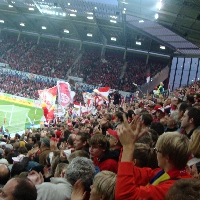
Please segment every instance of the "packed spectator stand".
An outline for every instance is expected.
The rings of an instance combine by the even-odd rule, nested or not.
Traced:
[[[10,138],[9,131],[1,127],[0,144],[0,185],[2,189],[0,193],[0,198],[4,199],[8,196],[12,199],[47,200],[59,199],[84,200],[92,199],[117,200],[137,199],[176,200],[191,196],[198,200],[200,188],[200,154],[200,127],[200,87],[200,83],[196,82],[191,85],[176,89],[168,96],[163,96],[161,91],[156,97],[150,95],[143,98],[137,97],[127,103],[114,104],[110,103],[109,107],[98,107],[96,113],[89,113],[75,118],[69,113],[68,118],[61,122],[51,123],[46,127],[42,126],[37,129],[27,129],[22,135],[16,134],[14,138]],[[20,40],[15,45],[14,40],[8,41],[8,36],[1,48],[2,59],[8,62],[11,68],[27,72],[32,72],[47,76],[65,78],[66,72],[69,67],[66,63],[73,63],[78,50],[61,45],[60,50],[55,43],[44,42],[38,45],[32,39]],[[72,75],[80,75],[89,83],[93,80],[95,84],[107,84],[128,90],[133,81],[141,85],[146,77],[142,72],[146,69],[145,62],[139,59],[128,61],[123,81],[125,86],[119,80],[124,62],[121,55],[117,56],[109,52],[102,61],[98,53],[84,53],[78,70],[71,71]],[[19,96],[37,99],[37,90],[55,85],[55,81],[46,81],[23,76],[19,73],[3,72],[1,69],[0,76],[1,91]],[[150,74],[154,74],[163,68],[162,64],[149,61]],[[82,101],[81,91],[77,91],[76,101]],[[190,188],[182,191],[183,187]]]
[[[14,37],[10,42],[9,39],[10,37],[5,36],[2,42],[3,44],[5,40],[5,46],[2,51],[1,57],[2,55],[1,61],[9,64],[10,68],[15,70],[32,73],[55,78],[66,79],[66,76],[69,69],[73,64],[74,60],[79,54],[79,49],[77,45],[70,46],[70,45],[63,43],[58,48],[58,41],[46,40],[41,40],[39,44],[37,44],[37,38],[22,37],[17,43],[17,38]]]
[[[109,86],[109,87],[117,89],[118,85],[118,82],[122,71],[123,63],[123,55],[118,53],[119,52],[110,52],[105,54],[105,59],[96,62],[87,81],[88,84],[93,84],[103,86]]]
[[[8,192],[14,199],[16,194],[21,199],[46,200],[59,199],[84,200],[103,199],[107,200],[144,199],[160,199],[175,200],[188,198],[188,194],[198,200],[200,190],[199,186],[200,180],[200,157],[199,153],[200,149],[200,112],[199,108],[200,96],[199,81],[183,88],[179,88],[171,93],[170,96],[163,97],[162,94],[154,97],[149,95],[145,99],[139,98],[130,103],[125,103],[121,106],[111,104],[109,108],[103,108],[94,115],[91,113],[74,118],[69,114],[67,121],[59,121],[55,124],[50,124],[49,127],[42,127],[38,129],[27,129],[22,135],[16,134],[14,138],[10,138],[8,131],[4,131],[2,126],[0,130],[2,132],[0,145],[1,165],[0,182],[2,189],[0,197],[4,199],[4,193]],[[184,190],[180,189],[185,186],[192,189]],[[32,195],[30,199],[26,191],[30,191]],[[23,188],[22,192],[18,195],[17,191]],[[9,187],[12,183],[16,186]],[[93,185],[90,190],[90,186],[93,181]]]
[[[78,45],[65,43],[61,43],[58,48],[58,41],[47,39],[40,39],[39,45],[37,42],[37,38],[21,36],[18,42],[16,36],[7,35],[4,33],[1,37],[1,44],[0,54],[1,52],[0,62],[8,64],[11,69],[56,78],[67,79],[69,75],[80,77],[88,84],[99,86],[108,86],[113,89],[122,90],[128,92],[134,92],[133,82],[139,85],[141,85],[146,82],[147,69],[150,69],[151,77],[164,68],[167,65],[164,63],[150,60],[148,66],[145,65],[146,60],[145,58],[127,57],[127,65],[123,76],[121,77],[123,73],[123,67],[125,63],[123,52],[119,52],[115,50],[106,50],[105,56],[101,57],[101,49],[94,47],[84,47],[81,52]],[[74,63],[74,62],[82,52],[82,56],[75,65]],[[71,69],[71,73],[67,75],[68,69]]]
[[[39,98],[38,91],[39,90],[42,88],[47,88],[55,86],[55,82],[48,82],[41,80],[30,79],[29,77],[24,77],[16,74],[10,73],[4,73],[0,71],[0,82],[1,86],[0,88],[0,92],[6,93],[22,97],[34,99],[38,99]]]

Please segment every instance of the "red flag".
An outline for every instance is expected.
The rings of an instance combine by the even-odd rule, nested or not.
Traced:
[[[43,90],[38,90],[39,95],[41,102],[42,107],[46,121],[53,120],[54,118],[54,113],[55,103],[57,91],[57,87],[55,86],[52,88],[51,88]]]
[[[108,101],[108,97],[110,89],[110,87],[102,87],[100,88],[92,90],[104,99],[104,100]]]
[[[68,82],[61,81],[57,81],[58,95],[58,101],[61,106],[65,107],[69,106],[70,103],[73,103],[73,99],[75,95],[76,94],[72,91],[71,90],[70,86]]]

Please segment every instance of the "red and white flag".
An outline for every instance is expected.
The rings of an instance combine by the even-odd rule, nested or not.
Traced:
[[[82,93],[84,102],[85,103],[88,110],[89,112],[91,110],[93,106],[94,98],[92,94],[93,93],[86,92],[84,92]]]
[[[54,112],[56,97],[57,91],[57,87],[55,86],[52,88],[42,90],[38,90],[39,96],[41,103],[44,115],[47,122],[54,119]]]
[[[68,107],[70,103],[73,103],[73,99],[75,95],[75,92],[70,90],[72,89],[71,88],[68,82],[61,81],[57,81],[58,95],[58,102],[60,106],[61,104],[61,106],[66,108],[67,107]]]
[[[73,113],[74,114],[78,116],[82,116],[80,115],[85,114],[88,112],[87,108],[80,103],[78,102],[74,102],[74,106]]]
[[[108,101],[108,96],[110,91],[110,87],[100,87],[102,88],[94,89],[93,91],[103,98],[105,101]]]
[[[150,81],[150,74],[149,72],[146,79],[147,83],[151,82]]]

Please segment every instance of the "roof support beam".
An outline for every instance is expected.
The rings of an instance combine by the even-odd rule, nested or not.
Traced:
[[[161,40],[156,37],[151,35],[152,34],[149,34],[142,30],[132,25],[127,23],[127,26],[131,28],[137,32],[141,33],[141,34],[153,39],[154,40],[163,45],[169,48],[174,51],[176,50],[176,48],[165,42]]]

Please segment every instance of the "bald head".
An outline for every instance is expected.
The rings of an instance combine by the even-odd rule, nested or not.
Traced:
[[[5,185],[9,179],[10,177],[10,172],[8,168],[5,164],[0,164],[0,183],[1,185]]]

